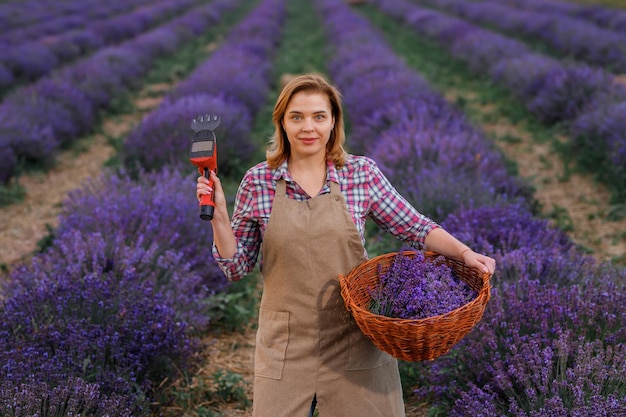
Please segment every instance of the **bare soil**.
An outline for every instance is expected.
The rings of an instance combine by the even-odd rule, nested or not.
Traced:
[[[134,113],[105,120],[103,127],[104,133],[84,138],[81,142],[82,151],[70,151],[60,155],[55,168],[45,174],[24,175],[18,179],[26,189],[26,197],[21,203],[0,209],[0,263],[9,266],[19,261],[27,260],[37,248],[37,242],[48,234],[47,226],[56,227],[62,202],[70,191],[78,188],[90,177],[98,175],[104,164],[113,154],[114,150],[107,142],[107,136],[118,137],[128,134],[135,125],[140,123],[145,114],[156,107],[162,100],[158,93],[166,91],[172,86],[164,85],[147,86],[139,95],[135,103],[137,109]],[[593,254],[601,260],[624,255],[626,251],[626,222],[608,222],[605,217],[608,207],[608,191],[585,176],[575,175],[563,176],[565,169],[561,161],[551,150],[548,144],[536,144],[523,126],[515,126],[506,120],[499,120],[495,123],[484,125],[485,131],[492,134],[506,155],[518,164],[520,176],[530,180],[537,189],[537,198],[546,210],[561,208],[572,221],[574,227],[570,234],[574,240],[593,250]],[[242,375],[245,381],[247,393],[251,395],[253,377],[252,362],[254,347],[254,331],[251,327],[246,332],[220,335],[216,338],[208,337],[206,341],[209,346],[204,353],[206,363],[195,376],[194,381],[210,381],[215,372],[223,370]],[[220,411],[226,417],[249,416],[251,412],[249,407],[242,406],[241,402],[221,404]],[[413,404],[407,401],[407,417],[425,417],[427,406],[423,404]],[[487,115],[492,109],[483,105],[479,110]],[[512,136],[519,139],[513,142],[502,139]],[[177,409],[169,409],[175,414]],[[466,101],[471,103],[471,97]]]

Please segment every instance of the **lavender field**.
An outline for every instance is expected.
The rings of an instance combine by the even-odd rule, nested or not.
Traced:
[[[371,156],[399,191],[417,207],[471,247],[498,260],[491,296],[482,320],[451,352],[430,362],[400,363],[408,416],[546,417],[559,416],[626,416],[626,10],[607,5],[546,0],[366,0],[242,0],[76,1],[0,1],[0,245],[0,416],[250,416],[251,364],[247,353],[253,344],[260,283],[259,271],[237,284],[227,282],[211,256],[212,229],[198,218],[194,168],[188,160],[189,120],[202,113],[219,113],[223,121],[217,131],[220,175],[231,198],[245,169],[262,159],[271,128],[271,112],[283,77],[307,71],[326,73],[343,92],[349,152]],[[367,239],[370,256],[398,250],[401,244],[369,224]],[[228,349],[225,361],[214,356],[215,347]],[[63,187],[52,180],[66,170]]]

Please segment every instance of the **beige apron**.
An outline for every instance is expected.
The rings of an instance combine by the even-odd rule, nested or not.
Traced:
[[[286,182],[282,179],[278,181],[271,214],[263,244],[263,291],[259,315],[259,326],[256,339],[253,417],[307,417],[313,396],[317,395],[317,407],[322,417],[403,417],[405,413],[397,360],[376,348],[361,332],[344,306],[337,275],[347,273],[365,259],[364,250],[356,227],[349,214],[338,183],[330,182],[331,193],[317,196],[306,201],[298,201],[286,197]]]

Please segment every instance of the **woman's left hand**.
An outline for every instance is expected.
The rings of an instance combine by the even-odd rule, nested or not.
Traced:
[[[489,275],[493,275],[495,271],[495,267],[496,263],[495,259],[475,252],[470,249],[464,251],[462,255],[463,261],[467,266],[475,268],[482,272],[488,273]]]

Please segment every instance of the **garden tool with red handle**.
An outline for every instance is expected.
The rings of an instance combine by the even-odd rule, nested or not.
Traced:
[[[209,187],[213,189],[213,182],[210,177],[210,171],[217,173],[217,143],[214,131],[220,124],[220,120],[219,116],[211,114],[206,114],[193,119],[191,123],[191,128],[194,132],[191,148],[190,157],[190,161],[198,167],[199,173],[209,179]],[[212,191],[210,194],[202,195],[199,203],[200,207],[200,218],[204,220],[212,220],[215,208],[214,196]]]

